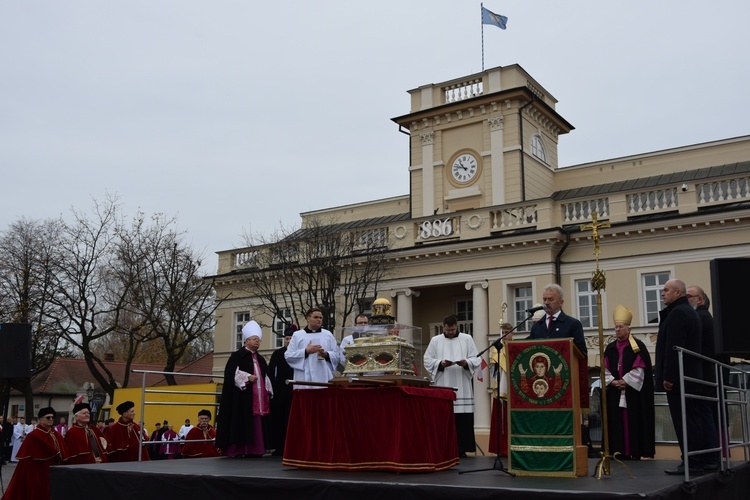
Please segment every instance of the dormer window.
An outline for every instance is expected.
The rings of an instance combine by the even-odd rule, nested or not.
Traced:
[[[537,158],[546,163],[547,162],[546,153],[543,141],[541,137],[537,134],[532,137],[531,144],[531,152],[533,156]]]

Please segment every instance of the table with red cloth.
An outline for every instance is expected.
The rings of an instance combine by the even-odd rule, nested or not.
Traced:
[[[445,470],[458,464],[458,450],[453,409],[455,394],[452,389],[425,387],[394,386],[373,388],[334,387],[323,389],[294,391],[282,465],[308,469],[329,470],[387,470],[401,472],[429,472]]]

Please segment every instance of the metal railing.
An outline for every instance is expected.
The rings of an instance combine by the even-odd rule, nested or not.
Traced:
[[[144,370],[132,370],[133,373],[142,373],[141,392],[141,404],[140,419],[139,423],[141,430],[139,434],[139,442],[138,461],[142,461],[144,417],[146,405],[189,406],[213,406],[215,410],[220,405],[216,400],[216,396],[220,396],[221,392],[199,391],[189,391],[162,389],[146,389],[146,378],[148,374],[185,376],[192,377],[215,378],[215,374],[199,374],[180,372],[171,372]],[[201,395],[214,395],[214,401],[208,402],[183,402],[179,401],[175,402],[146,401],[146,394],[168,394]],[[179,441],[160,440],[158,441],[148,441],[148,444],[160,444],[169,443],[180,444]],[[191,442],[213,442],[213,439],[205,439],[203,440],[191,440]]]
[[[748,424],[750,407],[748,403],[748,380],[750,372],[734,366],[725,364],[703,355],[678,346],[673,346],[678,352],[678,363],[680,378],[680,399],[682,418],[682,430],[684,447],[683,452],[685,481],[689,481],[689,457],[699,455],[720,452],[721,456],[720,467],[721,471],[731,469],[730,448],[742,447],[744,451],[744,457],[747,462],[750,451],[750,428]],[[716,405],[719,422],[713,422],[718,428],[719,447],[691,451],[688,440],[686,402],[689,399],[705,401]],[[714,382],[686,376],[684,372],[684,355],[695,357],[705,365],[710,362],[714,371]],[[741,430],[741,441],[732,443],[729,434],[729,427],[728,410],[732,405],[740,408]],[[694,383],[699,387],[707,387],[711,389],[712,395],[692,393],[687,393],[685,389],[686,382]],[[725,373],[739,375],[737,385],[731,385],[725,378]],[[728,392],[735,393],[738,399],[727,399]]]
[[[733,366],[729,371],[729,382],[726,386],[726,399],[727,403],[726,414],[728,422],[729,443],[738,443],[743,441],[743,421],[749,418],[747,414],[742,412],[744,406],[742,397],[750,401],[750,396],[747,392],[733,388],[731,383],[732,379],[750,375],[749,370],[744,370],[739,366]],[[665,392],[656,390],[655,395],[655,441],[657,445],[676,445],[678,442],[669,410]],[[599,400],[601,395],[597,377],[591,391],[591,412],[588,417],[588,424],[590,437],[595,446],[601,444],[602,436],[602,425]]]

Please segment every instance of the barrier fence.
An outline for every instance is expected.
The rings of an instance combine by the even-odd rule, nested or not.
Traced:
[[[172,372],[141,370],[132,370],[133,373],[142,373],[141,394],[140,419],[139,424],[142,430],[144,426],[145,409],[147,405],[152,406],[166,405],[169,406],[210,406],[214,408],[214,415],[217,415],[216,408],[220,405],[216,398],[222,394],[220,392],[200,391],[192,391],[146,388],[146,378],[148,374],[165,375],[170,375],[206,378],[215,378],[215,374],[197,374],[181,372]],[[148,394],[166,394],[199,395],[214,396],[212,401],[194,401],[190,402],[186,401],[169,402],[159,401],[150,401],[146,398]],[[143,431],[139,436],[139,447],[138,460],[142,461],[143,439]],[[181,441],[148,441],[148,444],[181,444]],[[190,440],[196,442],[212,442],[215,440],[207,439],[200,440]]]

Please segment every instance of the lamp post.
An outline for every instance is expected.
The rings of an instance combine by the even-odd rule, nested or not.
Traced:
[[[94,384],[89,382],[87,382],[85,386],[85,390],[89,404],[91,403],[94,393]]]

